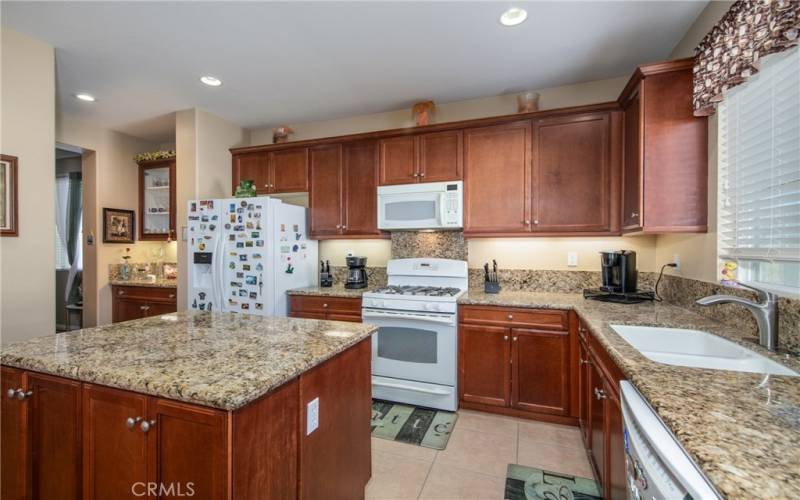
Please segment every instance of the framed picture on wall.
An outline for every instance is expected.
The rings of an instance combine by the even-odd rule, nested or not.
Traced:
[[[18,158],[13,156],[5,155],[0,155],[0,236],[18,236],[18,186]]]
[[[103,208],[103,243],[133,243],[135,235],[135,212],[130,210],[107,208]]]

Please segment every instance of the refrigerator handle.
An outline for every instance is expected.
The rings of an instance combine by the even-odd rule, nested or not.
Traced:
[[[212,272],[215,302],[217,301],[216,311],[224,311],[223,282],[224,265],[222,237],[221,231],[214,236],[216,237],[213,257]]]

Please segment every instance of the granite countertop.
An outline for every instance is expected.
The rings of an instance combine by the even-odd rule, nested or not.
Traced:
[[[197,311],[176,313],[36,338],[2,345],[0,349],[0,363],[5,365],[227,410],[233,410],[243,406],[370,336],[377,328],[365,324]]]
[[[341,284],[335,284],[331,287],[323,287],[315,286],[291,289],[286,292],[289,295],[302,295],[325,296],[332,297],[355,298],[361,298],[363,294],[372,288],[351,289],[347,289]]]
[[[116,286],[139,286],[143,287],[166,288],[177,288],[177,280],[173,279],[158,279],[154,281],[131,279],[133,280],[111,280],[109,283]]]
[[[718,490],[728,498],[800,498],[800,377],[768,376],[757,374],[670,366],[648,360],[610,328],[611,323],[688,328],[711,332],[745,346],[800,372],[800,359],[784,353],[770,353],[734,327],[715,321],[683,308],[659,303],[645,303],[626,305],[587,300],[578,294],[515,292],[487,294],[482,291],[470,291],[458,300],[463,304],[542,308],[574,309],[628,378],[646,398]]]

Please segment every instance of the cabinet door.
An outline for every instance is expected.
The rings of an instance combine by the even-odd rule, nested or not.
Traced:
[[[269,154],[270,162],[270,193],[304,192],[308,191],[308,148],[300,148],[274,152]]]
[[[310,193],[309,197],[310,215],[310,233],[312,237],[337,235],[341,233],[342,207],[343,200],[342,191],[342,145],[331,145],[310,149]]]
[[[8,391],[27,390],[23,371],[2,366],[0,370],[0,386],[2,390],[0,394],[0,453],[0,471],[2,471],[2,481],[0,481],[0,497],[9,500],[23,500],[28,499],[30,474],[29,435],[28,423],[29,405],[28,399],[19,400],[15,397],[8,397]]]
[[[270,178],[269,171],[269,158],[267,152],[256,152],[254,153],[244,153],[234,155],[233,160],[232,182],[234,191],[241,180],[253,180],[258,195],[269,194],[269,189]]]
[[[531,124],[527,121],[482,128],[464,130],[465,165],[465,233],[517,233],[529,231],[530,211],[530,171]]]
[[[175,236],[175,199],[175,160],[160,160],[158,161],[148,161],[139,164],[139,215],[138,219],[139,231],[139,240],[157,240],[162,241]]]
[[[604,498],[615,500],[622,500],[626,498],[626,471],[625,454],[621,405],[615,391],[606,383],[605,388],[605,396],[606,447],[606,467],[604,487]]]
[[[463,178],[463,136],[461,130],[424,134],[418,136],[419,177],[422,182],[433,182],[459,180]]]
[[[177,308],[175,303],[159,302],[147,302],[147,308],[145,311],[145,317],[159,316],[160,315],[176,312]]]
[[[147,397],[136,393],[87,384],[83,388],[83,480],[84,500],[103,499],[130,499],[141,498],[135,494],[144,492],[146,488],[144,484],[147,480],[147,457],[146,436],[139,426],[139,421],[147,416],[146,407]],[[135,488],[134,483],[142,483]],[[132,427],[128,423],[135,423]]]
[[[33,392],[30,397],[30,425],[32,466],[32,498],[48,499],[75,500],[81,498],[81,479],[82,475],[81,460],[81,382],[28,372],[28,389]]]
[[[147,305],[145,301],[140,299],[126,298],[120,298],[114,297],[113,300],[112,320],[114,323],[138,319],[145,317],[145,313]]]
[[[495,406],[508,406],[510,402],[510,381],[511,377],[510,350],[510,332],[508,328],[487,326],[461,325],[459,336],[459,389],[461,401],[478,403]]]
[[[638,88],[624,105],[624,140],[622,226],[627,230],[636,230],[641,228],[642,220],[642,195],[643,141],[643,113],[641,105],[641,83]]]
[[[355,315],[335,313],[328,313],[326,319],[333,321],[338,321],[355,322],[359,323],[363,321],[360,315]]]
[[[150,398],[148,416],[151,427],[147,433],[148,447],[148,481],[163,485],[181,489],[186,497],[190,487],[193,492],[192,499],[213,500],[227,497],[228,472],[227,455],[227,420],[225,412],[157,398]],[[176,496],[174,489],[171,496],[157,496],[157,498],[171,498]]]
[[[569,373],[569,333],[565,331],[559,332],[513,328],[511,332],[512,336],[512,406],[522,410],[560,415],[567,415],[569,411],[570,378]]]
[[[579,342],[579,355],[577,368],[579,372],[578,381],[579,386],[578,391],[579,419],[579,423],[584,443],[587,449],[591,449],[591,428],[590,407],[592,394],[592,390],[590,386],[590,379],[591,375],[588,350],[582,338]]]
[[[591,390],[589,414],[590,414],[590,421],[591,441],[590,454],[595,464],[601,485],[605,483],[605,415],[604,400],[598,396],[599,391],[603,391],[603,378],[593,358],[589,358],[593,361],[590,367],[590,384]]]
[[[379,175],[380,185],[403,184],[413,183],[419,180],[418,172],[419,173],[417,157],[416,139],[413,135],[379,140]]]
[[[347,144],[343,146],[344,180],[343,226],[344,234],[355,235],[376,235],[380,234],[377,228],[377,178],[378,166],[377,143],[371,141],[361,143]]]
[[[611,183],[610,154],[610,117],[608,112],[582,115],[561,117],[533,121],[533,195],[533,230],[544,232],[606,232],[610,231]]]

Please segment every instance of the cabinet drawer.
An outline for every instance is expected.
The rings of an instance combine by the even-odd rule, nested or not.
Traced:
[[[323,296],[291,296],[290,308],[292,312],[334,312],[340,314],[353,315],[361,316],[361,299],[357,298],[331,297]]]
[[[176,302],[177,290],[174,288],[168,288],[137,286],[115,286],[112,286],[112,294],[114,298],[129,298],[164,301]]]
[[[487,324],[508,325],[515,326],[522,325],[541,329],[568,330],[568,315],[567,311],[556,310],[494,307],[468,306],[460,308],[460,321]]]

